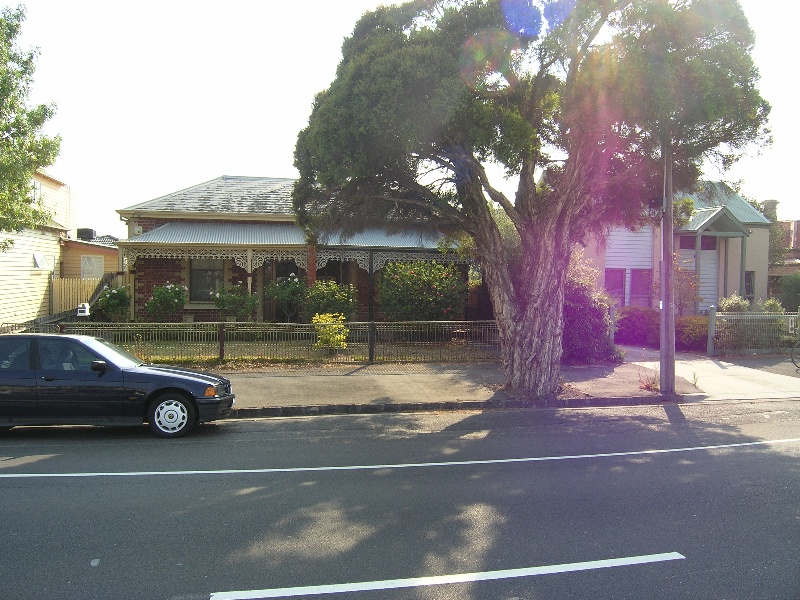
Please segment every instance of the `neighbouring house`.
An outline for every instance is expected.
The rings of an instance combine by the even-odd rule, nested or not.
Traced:
[[[0,252],[0,286],[4,291],[4,298],[0,306],[0,324],[13,324],[31,321],[51,314],[51,280],[60,275],[63,242],[75,233],[77,221],[77,203],[68,185],[39,170],[33,175],[34,196],[51,214],[49,221],[44,225],[32,230],[26,229],[17,233],[2,233],[2,238],[13,240],[13,245],[7,252]]]
[[[176,319],[203,321],[220,321],[219,312],[213,302],[213,296],[220,288],[240,284],[260,298],[257,321],[276,321],[275,307],[264,299],[264,288],[267,283],[294,273],[312,283],[318,279],[329,278],[343,284],[353,284],[358,292],[357,320],[371,320],[374,316],[375,274],[389,261],[432,260],[443,262],[462,262],[456,255],[443,253],[436,247],[440,237],[408,232],[396,234],[370,229],[346,239],[334,235],[315,245],[308,244],[303,230],[296,224],[291,198],[294,179],[262,177],[224,176],[117,211],[128,227],[128,239],[118,242],[122,269],[133,276],[134,313],[139,318],[147,318],[145,307],[154,286],[168,283],[184,285],[189,289],[189,301]]]
[[[96,239],[93,230],[77,229],[77,199],[69,185],[42,171],[37,171],[33,177],[34,199],[40,202],[50,214],[50,218],[44,226],[13,233],[2,233],[2,238],[13,240],[13,245],[7,252],[0,252],[0,285],[4,291],[4,301],[0,307],[0,325],[15,325],[56,316],[63,312],[73,312],[79,303],[87,301],[96,290],[96,283],[89,282],[76,286],[72,280],[99,279],[118,270],[118,251],[111,236]]]
[[[800,271],[800,221],[796,220],[779,222],[783,233],[782,242],[782,247],[784,251],[783,259],[780,264],[770,265],[769,272],[769,283],[770,289],[773,295],[778,295],[780,291],[780,278]]]
[[[113,236],[107,236],[97,237],[93,229],[77,229],[78,239],[68,239],[63,241],[60,277],[75,279],[101,279],[105,274],[116,272],[118,268],[119,256],[119,251],[115,243],[119,240]]]
[[[690,198],[694,206],[692,217],[686,225],[676,228],[674,247],[679,267],[696,274],[698,285],[697,293],[691,299],[689,312],[704,313],[722,297],[727,297],[735,293],[753,302],[767,299],[769,240],[770,221],[726,184],[717,182],[700,182],[691,193],[675,193],[675,199]],[[659,308],[658,289],[662,244],[659,224],[651,224],[634,231],[619,227],[610,229],[604,241],[590,244],[586,254],[600,271],[600,285],[616,300],[617,306],[635,305]],[[676,294],[676,305],[681,301]]]

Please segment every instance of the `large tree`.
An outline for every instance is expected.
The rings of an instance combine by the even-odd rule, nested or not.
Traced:
[[[47,221],[48,215],[34,197],[32,177],[36,170],[52,164],[59,153],[60,138],[43,136],[42,129],[46,121],[52,117],[55,109],[53,105],[28,106],[29,89],[32,83],[37,52],[33,50],[21,50],[17,45],[17,39],[24,16],[24,9],[20,7],[14,9],[6,8],[0,9],[0,232],[16,232],[41,225]],[[11,243],[10,239],[0,239],[0,251],[7,249]]]
[[[367,225],[424,226],[471,235],[491,295],[500,334],[503,366],[510,385],[540,396],[554,392],[559,384],[564,287],[570,255],[575,243],[611,224],[636,225],[648,200],[661,196],[663,168],[661,150],[668,133],[676,185],[687,186],[698,177],[703,160],[712,155],[729,165],[750,142],[766,142],[768,106],[755,87],[758,75],[750,56],[754,38],[737,0],[418,0],[364,14],[343,46],[343,55],[333,84],[316,97],[308,126],[298,136],[295,158],[300,177],[294,189],[295,211],[311,232],[339,229],[349,233]],[[499,206],[512,222],[522,245],[521,261],[509,261],[491,207]],[[485,166],[493,161],[520,178],[514,198],[506,197],[490,180]]]

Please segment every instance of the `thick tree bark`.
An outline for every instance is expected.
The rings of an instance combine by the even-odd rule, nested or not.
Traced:
[[[487,279],[501,341],[502,363],[508,387],[521,390],[534,397],[553,395],[560,385],[560,361],[562,354],[563,311],[564,291],[571,246],[568,223],[563,214],[555,211],[532,221],[529,232],[523,234],[523,271],[519,287],[515,290],[500,238],[490,216],[474,234],[476,245],[479,250],[483,274]]]

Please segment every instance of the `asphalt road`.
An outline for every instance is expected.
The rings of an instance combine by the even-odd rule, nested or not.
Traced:
[[[800,403],[772,402],[553,411],[460,412],[231,421],[203,426],[196,434],[181,440],[156,440],[143,428],[18,428],[0,435],[0,599],[232,599],[278,597],[378,599],[727,599],[800,599]]]

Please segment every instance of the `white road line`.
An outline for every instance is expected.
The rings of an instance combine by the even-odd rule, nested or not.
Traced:
[[[176,476],[249,474],[301,473],[312,472],[374,470],[487,465],[593,459],[602,458],[629,457],[742,448],[758,446],[799,443],[800,438],[785,439],[691,447],[574,455],[457,461],[336,466],[245,469],[191,470],[159,471],[103,472],[53,473],[0,473],[0,479],[51,478],[131,477]]]
[[[258,600],[262,599],[368,591],[465,583],[534,576],[646,564],[685,559],[679,552],[665,553],[582,562],[515,569],[436,576],[338,584],[224,592],[211,593],[210,600]]]

